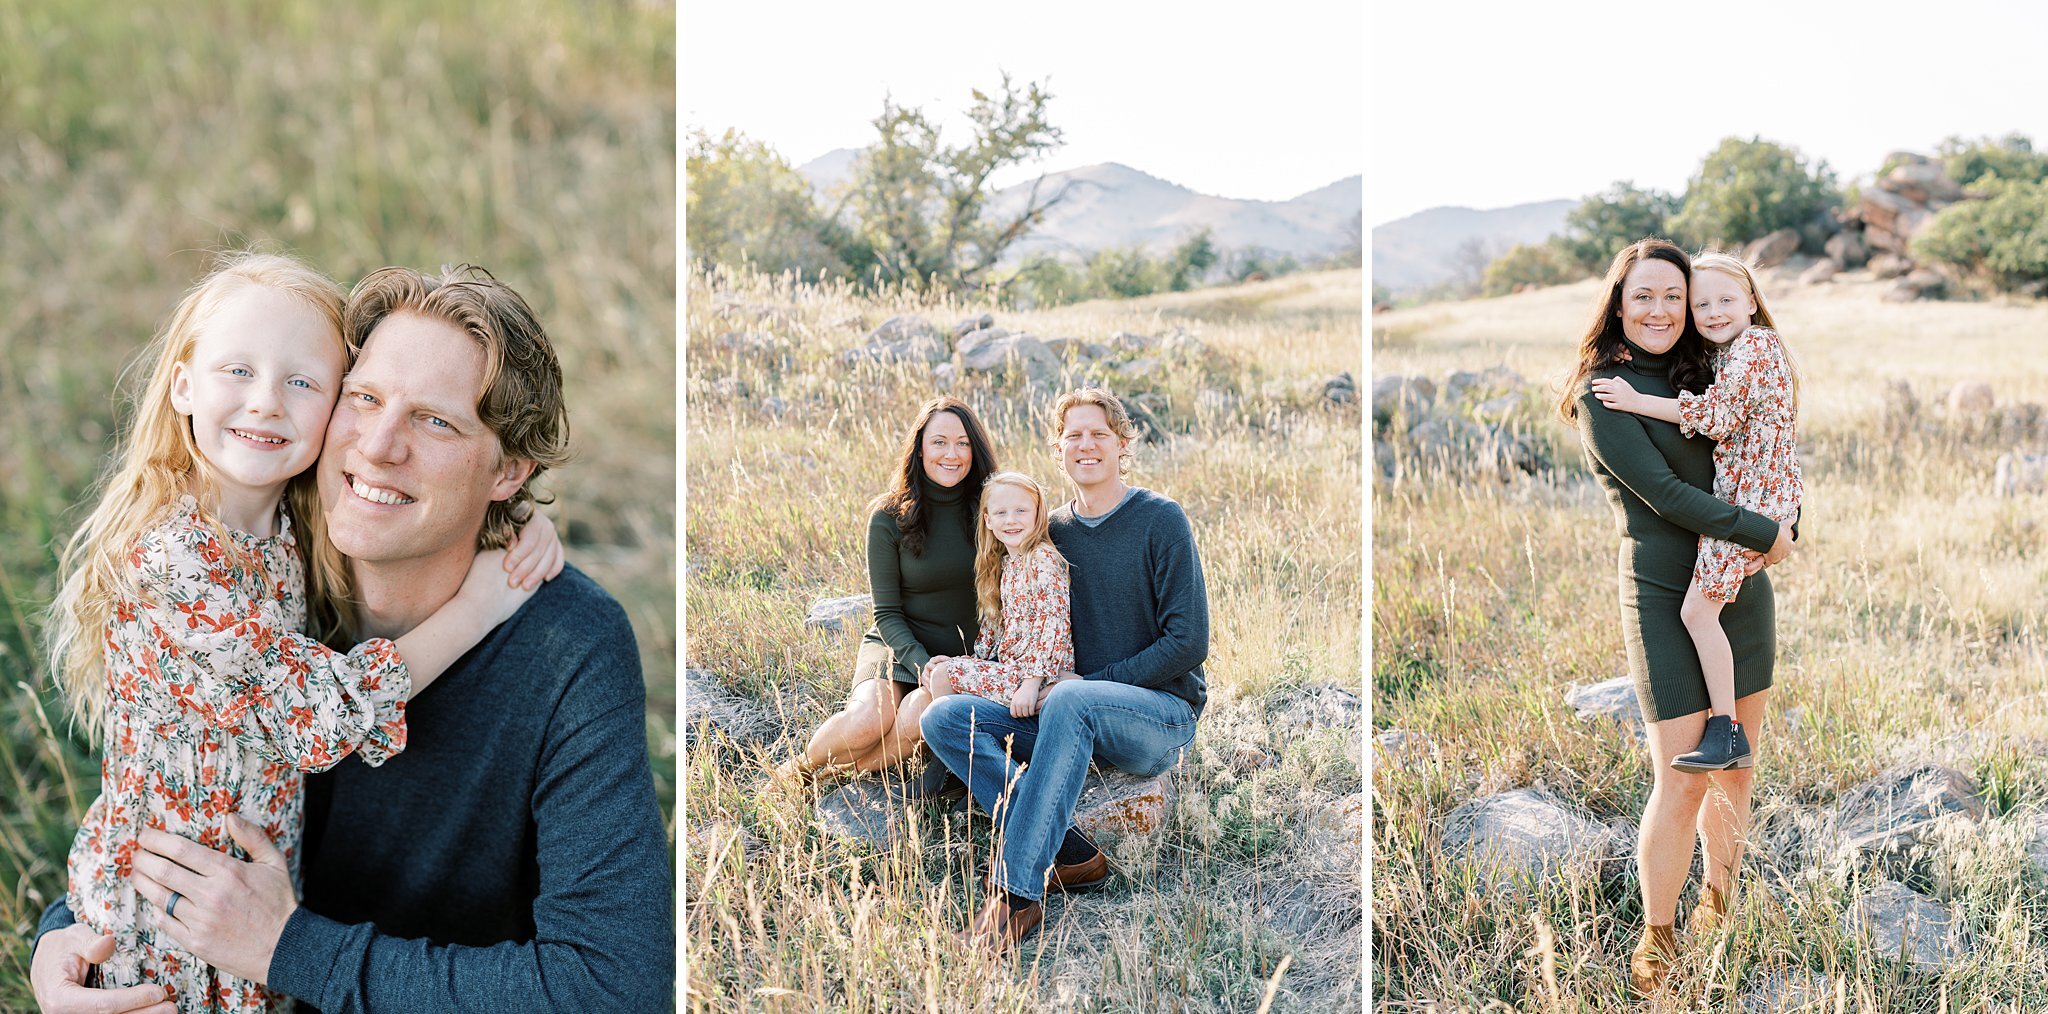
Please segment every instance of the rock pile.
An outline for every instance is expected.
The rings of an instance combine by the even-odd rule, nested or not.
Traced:
[[[1909,152],[1893,152],[1884,161],[1892,167],[1871,186],[1863,189],[1857,205],[1842,213],[1841,231],[1826,242],[1827,257],[1802,275],[1802,281],[1821,282],[1841,271],[1861,266],[1867,258],[1874,277],[1892,282],[1881,298],[1901,302],[1940,297],[1948,291],[1948,278],[1930,267],[1914,265],[1910,245],[1941,209],[1967,198],[1961,187],[1949,178],[1941,160]]]
[[[1375,463],[1384,479],[1397,481],[1412,471],[1438,472],[1455,477],[1489,477],[1506,483],[1520,476],[1547,473],[1552,465],[1546,448],[1531,433],[1542,398],[1521,376],[1503,365],[1480,371],[1453,370],[1439,383],[1425,376],[1383,375],[1374,379],[1372,399]]]

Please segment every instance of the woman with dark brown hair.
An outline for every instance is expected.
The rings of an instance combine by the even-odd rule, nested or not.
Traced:
[[[940,397],[925,403],[905,440],[891,488],[873,501],[867,530],[868,564],[875,622],[862,639],[857,656],[853,693],[846,706],[819,726],[802,753],[777,767],[778,778],[802,777],[826,767],[850,766],[853,772],[873,772],[898,765],[923,743],[917,722],[931,696],[919,685],[924,667],[935,659],[968,655],[978,633],[974,573],[976,504],[984,479],[998,470],[989,441],[975,413],[957,398]]]
[[[1604,293],[1588,326],[1558,411],[1581,435],[1590,469],[1613,507],[1621,538],[1618,548],[1622,628],[1629,667],[1645,722],[1654,783],[1641,824],[1637,852],[1646,927],[1631,959],[1630,983],[1645,994],[1661,987],[1675,958],[1674,925],[1678,900],[1691,865],[1695,833],[1706,856],[1706,884],[1688,922],[1693,931],[1709,931],[1726,921],[1748,823],[1752,768],[1696,773],[1674,769],[1670,761],[1698,744],[1710,708],[1698,658],[1680,614],[1701,535],[1732,541],[1753,553],[1752,574],[1720,618],[1735,656],[1736,710],[1756,749],[1775,658],[1775,604],[1763,566],[1781,561],[1793,546],[1794,527],[1713,497],[1713,441],[1685,437],[1675,423],[1607,408],[1590,390],[1593,379],[1623,376],[1634,389],[1660,398],[1701,391],[1712,381],[1705,345],[1689,314],[1690,261],[1678,246],[1647,238],[1621,250],[1606,273]]]

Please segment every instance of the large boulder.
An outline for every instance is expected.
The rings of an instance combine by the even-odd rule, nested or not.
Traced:
[[[813,813],[813,822],[825,833],[842,840],[859,842],[885,849],[893,844],[901,830],[902,801],[881,779],[863,778],[837,788],[820,799]]]
[[[1963,381],[1954,386],[1949,393],[1947,403],[1949,410],[1955,413],[1976,416],[1981,416],[1991,411],[1996,403],[1992,386],[1986,381]]]
[[[1825,254],[1849,269],[1861,267],[1868,261],[1868,250],[1860,232],[1843,231],[1828,239],[1824,246]]]
[[[922,337],[928,337],[944,343],[945,333],[923,316],[908,314],[891,317],[866,335],[864,343],[869,346],[880,346]]]
[[[1376,428],[1394,425],[1411,428],[1428,413],[1436,398],[1436,384],[1425,377],[1393,374],[1374,378],[1372,399],[1373,417]]]
[[[1105,850],[1116,849],[1125,841],[1140,845],[1153,842],[1163,827],[1176,795],[1176,781],[1173,770],[1156,776],[1142,777],[1111,769],[1093,769],[1084,780],[1082,792],[1073,814],[1074,825]]]
[[[1592,684],[1571,686],[1564,695],[1565,704],[1574,708],[1580,720],[1610,722],[1631,733],[1638,742],[1647,739],[1644,722],[1634,680],[1626,675]]]
[[[953,328],[953,335],[957,339],[977,330],[992,328],[994,324],[994,319],[992,314],[985,312],[977,316],[971,316],[956,322]]]
[[[2024,454],[2017,452],[2008,452],[1997,459],[1994,472],[1994,490],[1997,495],[2007,497],[2027,493],[2038,493],[2048,488],[2048,454]]]
[[[1898,253],[1880,253],[1870,258],[1868,264],[1874,278],[1878,280],[1889,280],[1902,277],[1912,270],[1912,262]]]
[[[865,616],[873,605],[873,596],[864,594],[844,597],[820,599],[813,603],[805,620],[805,628],[843,634],[849,627],[848,621]]]
[[[1060,359],[1037,337],[1026,334],[1004,335],[985,338],[970,344],[966,338],[961,341],[958,363],[964,371],[979,373],[996,373],[1015,367],[1033,384],[1039,386],[1050,385],[1058,379],[1061,369]]]
[[[1973,780],[1961,771],[1932,762],[1898,766],[1851,790],[1839,800],[1836,810],[1839,842],[1836,854],[1837,875],[1846,878],[1853,869],[1880,868],[1899,871],[1918,865],[1917,848],[1941,822],[1956,820],[1980,821],[1988,809]]]
[[[1966,955],[1969,948],[1962,921],[1937,902],[1896,881],[1884,880],[1867,889],[1850,905],[1841,918],[1842,933],[1862,939],[1877,955],[1901,960],[1914,972],[1935,973]]]
[[[1799,250],[1801,242],[1801,235],[1796,229],[1784,228],[1772,232],[1753,241],[1745,247],[1742,255],[1743,259],[1756,267],[1763,268],[1774,267],[1784,262]]]
[[[1831,257],[1824,257],[1811,265],[1799,275],[1799,283],[1808,285],[1826,283],[1843,270],[1843,265]]]
[[[1441,848],[1446,857],[1473,867],[1487,886],[1504,890],[1557,876],[1597,876],[1618,871],[1616,859],[1628,845],[1620,833],[1568,807],[1545,788],[1531,787],[1472,800],[1451,811],[1444,819]]]
[[[1963,193],[1961,186],[1949,177],[1944,166],[1937,162],[1907,163],[1898,165],[1878,181],[1878,186],[1907,200],[1934,208],[1938,208],[1962,199]]]

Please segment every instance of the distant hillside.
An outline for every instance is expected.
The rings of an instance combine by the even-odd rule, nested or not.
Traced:
[[[1564,230],[1565,216],[1580,202],[1564,199],[1486,210],[1457,207],[1436,207],[1372,228],[1372,282],[1397,294],[1422,288],[1454,278],[1459,273],[1458,254],[1461,247],[1474,238],[1484,244],[1489,256],[1497,256],[1516,244],[1538,242]]]
[[[1049,253],[1077,259],[1105,247],[1140,245],[1161,253],[1206,226],[1219,248],[1236,249],[1257,247],[1306,259],[1321,257],[1340,250],[1349,242],[1351,220],[1361,209],[1361,176],[1351,176],[1283,202],[1261,201],[1210,196],[1115,162],[1047,174],[1039,185],[1040,198],[1065,193],[1039,226],[1009,249],[1003,263],[1014,263],[1035,253]],[[857,149],[838,149],[796,167],[820,195],[850,178]],[[1023,207],[1033,184],[1026,182],[996,192],[987,214],[1010,217]]]

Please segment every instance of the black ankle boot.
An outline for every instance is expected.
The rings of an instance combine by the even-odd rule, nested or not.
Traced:
[[[1752,767],[1753,756],[1745,733],[1740,725],[1727,715],[1711,715],[1708,720],[1700,742],[1695,751],[1675,757],[1671,765],[1674,769],[1696,773]]]

